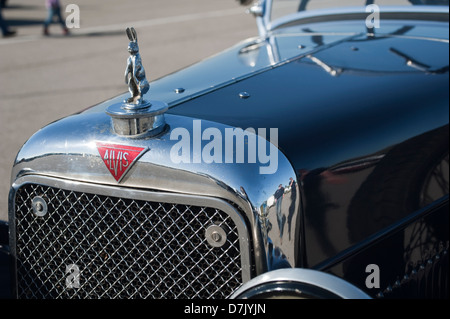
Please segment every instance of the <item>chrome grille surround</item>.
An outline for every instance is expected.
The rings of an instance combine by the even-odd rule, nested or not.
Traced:
[[[19,298],[227,298],[243,283],[249,280],[250,273],[248,233],[244,221],[238,211],[226,202],[214,198],[155,192],[66,181],[35,176],[26,176],[17,180],[10,195],[14,217],[10,216],[12,251],[16,264],[16,293]],[[227,234],[227,241],[222,247],[211,247],[204,233],[210,225],[219,225]],[[76,265],[80,270],[79,288],[68,288],[66,282],[71,273],[66,272],[68,265]],[[37,216],[32,203],[35,196],[46,200],[48,211],[44,216]]]

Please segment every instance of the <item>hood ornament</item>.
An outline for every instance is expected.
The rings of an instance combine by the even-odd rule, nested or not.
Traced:
[[[168,110],[168,106],[165,102],[149,100],[144,99],[145,94],[149,91],[150,85],[146,78],[146,74],[139,51],[137,35],[136,31],[133,27],[126,29],[126,33],[130,41],[128,47],[128,51],[130,55],[127,60],[127,64],[125,72],[125,81],[128,86],[131,96],[122,103],[117,103],[112,105],[107,108],[106,113],[111,116],[114,130],[118,135],[133,136],[145,134],[155,135],[160,133],[164,129],[165,125],[164,113]]]
[[[128,52],[131,54],[127,61],[127,66],[125,72],[125,83],[128,84],[129,90],[131,97],[124,101],[130,109],[137,108],[146,107],[148,103],[143,101],[143,95],[148,92],[150,86],[146,78],[145,70],[142,64],[142,60],[139,52],[139,48],[137,38],[137,34],[134,28],[127,28],[126,32],[130,42],[128,46]]]

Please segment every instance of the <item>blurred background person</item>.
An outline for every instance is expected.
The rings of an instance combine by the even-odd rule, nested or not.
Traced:
[[[6,21],[3,19],[2,12],[2,6],[0,6],[0,27],[3,37],[10,37],[15,35],[16,33],[16,31],[14,31],[10,30],[8,25]],[[3,6],[3,1],[2,4]]]
[[[46,36],[50,35],[49,28],[50,24],[52,24],[54,18],[56,17],[57,21],[61,26],[63,30],[64,35],[68,35],[69,31],[67,27],[61,13],[61,6],[59,0],[45,0],[45,4],[48,12],[48,16],[46,20],[44,22],[44,29],[43,34]]]

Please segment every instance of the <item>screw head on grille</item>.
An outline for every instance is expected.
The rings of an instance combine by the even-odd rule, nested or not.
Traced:
[[[42,197],[38,196],[37,196],[33,198],[32,203],[33,213],[38,217],[42,217],[46,215],[48,211],[47,203],[46,202]]]
[[[216,225],[212,225],[207,228],[205,233],[207,241],[211,246],[216,248],[221,247],[226,243],[227,237],[226,233],[222,227]]]

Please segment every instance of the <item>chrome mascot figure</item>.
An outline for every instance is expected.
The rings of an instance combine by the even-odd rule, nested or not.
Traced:
[[[128,52],[130,53],[130,57],[127,60],[127,66],[125,72],[125,83],[127,83],[129,87],[129,92],[131,93],[131,97],[124,101],[126,103],[135,107],[143,106],[144,102],[143,99],[143,95],[148,92],[150,86],[146,78],[144,67],[143,67],[138,45],[137,34],[134,28],[127,28],[126,32],[130,42],[128,46]]]

